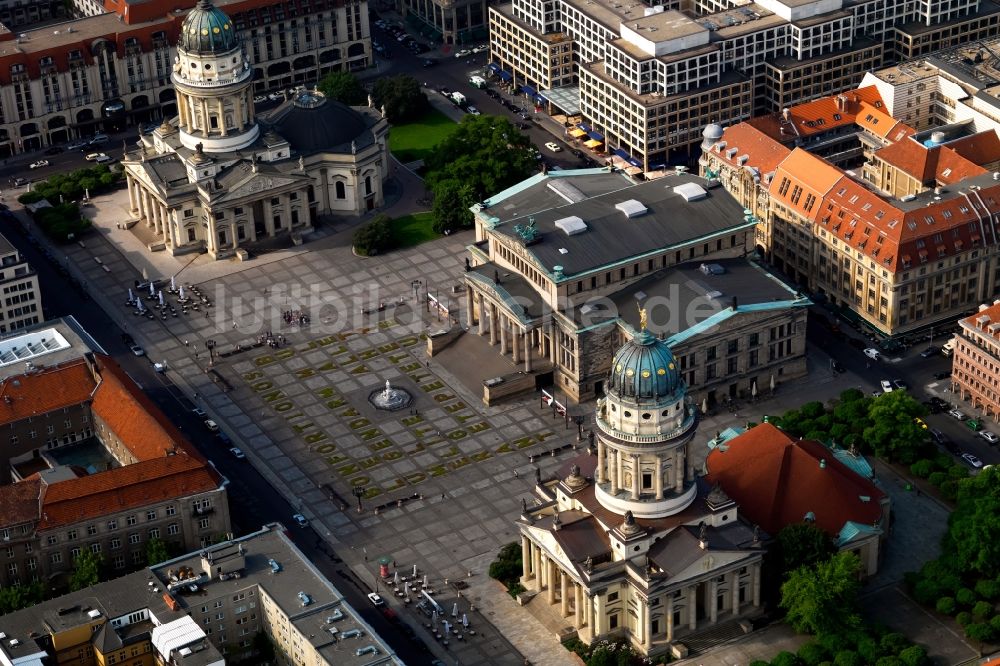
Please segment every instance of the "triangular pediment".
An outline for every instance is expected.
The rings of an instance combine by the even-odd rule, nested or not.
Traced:
[[[304,176],[285,174],[255,172],[250,172],[236,183],[228,187],[226,191],[215,201],[222,202],[240,199],[262,193],[280,189],[309,179]]]
[[[739,562],[755,555],[757,553],[734,551],[714,551],[708,550],[702,556],[674,575],[670,577],[670,582],[703,578],[708,575],[714,570],[726,569]]]
[[[568,572],[576,572],[578,567],[569,559],[568,555],[549,530],[539,528],[531,526],[522,526],[523,531],[530,535],[531,539],[542,548],[554,559],[559,563],[561,568]]]

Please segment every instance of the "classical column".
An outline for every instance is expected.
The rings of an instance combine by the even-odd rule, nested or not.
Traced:
[[[569,616],[568,576],[565,571],[559,570],[560,582],[560,596],[561,614],[564,618]]]
[[[467,325],[470,329],[474,322],[474,307],[475,303],[474,300],[475,296],[471,286],[466,286],[466,317]]]
[[[507,330],[504,314],[500,314],[499,318],[500,350],[500,354],[504,356],[507,352],[507,344],[508,340],[507,335]]]
[[[266,232],[266,234],[269,238],[274,236],[273,211],[270,198],[263,198],[264,219]]]
[[[540,593],[542,589],[543,575],[541,563],[541,550],[536,544],[532,543],[532,566],[535,582],[535,590]]]
[[[526,535],[521,535],[522,557],[522,577],[525,581],[529,578],[531,571],[530,572],[531,560],[531,543]]]
[[[554,366],[557,365],[558,347],[558,330],[554,321],[550,323],[550,350],[549,348],[550,361]]]
[[[616,469],[617,483],[619,488],[624,488],[624,456],[621,450],[616,449],[615,453],[616,461]]]
[[[234,123],[238,132],[242,132],[245,127],[245,120],[243,114],[243,109],[244,101],[242,95],[237,95],[234,99]]]
[[[666,624],[666,638],[667,642],[673,642],[673,618],[674,614],[673,601],[673,594],[670,592],[667,596],[667,601],[665,609],[666,614],[665,618]]]
[[[291,206],[291,193],[287,193],[282,197],[283,201],[284,218],[283,222],[284,228],[291,230],[293,225],[292,221]]]
[[[739,591],[739,578],[738,571],[732,571],[729,575],[731,583],[732,603],[732,615],[738,615],[740,610]]]
[[[682,465],[682,455],[679,449],[674,452],[674,488],[675,493],[679,495],[683,492],[684,476],[685,478],[684,469]]]
[[[694,631],[697,627],[697,600],[696,598],[700,584],[697,583],[686,588],[688,621],[689,630]]]
[[[718,584],[717,579],[713,577],[709,584],[708,592],[709,596],[709,613],[710,623],[713,625],[717,623],[718,613],[718,603],[717,599],[718,595]]]
[[[594,597],[589,592],[585,592],[584,596],[584,600],[586,612],[585,617],[585,621],[590,633],[592,640],[595,635],[595,630],[594,617],[595,613],[594,604]]]
[[[640,459],[639,454],[632,454],[632,470],[633,474],[632,485],[632,499],[637,501],[640,497],[641,491]]]
[[[610,482],[610,494],[613,496],[618,493],[619,485],[618,467],[619,461],[618,451],[615,448],[610,451],[611,455],[608,460],[608,475]]]
[[[655,499],[659,500],[663,498],[663,461],[658,454],[655,458],[654,480],[655,486],[654,490],[655,492]]]
[[[531,348],[531,332],[529,331],[524,337],[524,356],[525,372],[530,373],[532,369]]]
[[[752,602],[754,607],[760,607],[760,585],[761,575],[760,568],[761,566],[759,561],[751,567],[752,591]]]
[[[601,634],[604,631],[606,610],[606,596],[598,594],[596,597],[596,607],[593,611],[592,634],[595,638]]]
[[[639,610],[640,608],[639,618],[641,622],[641,639],[644,650],[648,655],[651,645],[651,640],[650,631],[651,627],[650,608],[647,601],[639,600]]]
[[[482,336],[486,334],[487,315],[484,295],[481,292],[477,294],[478,308],[478,334]]]
[[[499,319],[496,306],[492,301],[489,305],[489,327],[490,345],[496,345],[498,341],[498,321]]]
[[[130,212],[136,211],[137,206],[135,196],[135,184],[130,176],[126,178],[128,191],[129,200],[130,208]]]
[[[546,571],[547,591],[547,603],[551,605],[555,604],[555,586],[554,582],[555,566],[554,562],[553,562],[546,557],[545,566],[547,567]]]
[[[518,364],[521,360],[520,356],[521,352],[521,342],[522,334],[515,322],[511,321],[511,344],[512,358],[514,365]]]
[[[598,436],[597,438],[597,459],[595,473],[595,481],[599,484],[605,482],[605,445],[602,437]]]
[[[201,120],[202,125],[201,129],[204,135],[208,136],[210,129],[210,124],[208,104],[208,100],[203,98],[200,100]]]
[[[583,626],[584,616],[584,612],[582,588],[579,584],[574,583],[574,627],[579,630]]]
[[[153,228],[155,223],[154,216],[153,196],[148,192],[146,192],[145,199],[145,214],[147,227]]]

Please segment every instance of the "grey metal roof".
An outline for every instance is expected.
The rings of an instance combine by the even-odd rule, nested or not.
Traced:
[[[375,142],[370,128],[379,122],[374,110],[354,108],[324,97],[317,91],[301,89],[294,96],[260,119],[289,142],[294,150],[302,154],[310,154],[320,152],[349,152],[352,141],[359,150]]]
[[[534,177],[521,188],[516,187],[487,201],[490,206],[479,215],[498,218],[500,222],[495,231],[519,241],[520,237],[514,230],[515,225],[528,223],[532,218],[542,239],[526,249],[551,273],[555,266],[562,266],[564,275],[571,276],[592,271],[706,237],[747,226],[741,205],[721,188],[710,189],[705,199],[689,202],[673,192],[673,187],[683,183],[704,184],[704,179],[689,174],[673,175],[653,181],[635,184],[621,173],[584,171]],[[550,182],[567,180],[587,197],[582,202],[570,203],[550,187]],[[557,220],[576,215],[587,224],[587,231],[570,237],[554,225]],[[630,219],[614,206],[629,199],[637,199],[649,209],[645,215]]]

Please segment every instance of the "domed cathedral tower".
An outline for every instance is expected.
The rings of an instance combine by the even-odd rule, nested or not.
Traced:
[[[248,147],[257,139],[260,131],[255,117],[252,88],[253,72],[235,28],[227,15],[212,4],[210,0],[200,0],[183,22],[172,77],[176,92],[180,141],[184,147],[194,150],[200,143],[205,153],[234,151]]]
[[[606,397],[598,400],[596,418],[597,462],[594,476],[596,499],[607,509],[621,515],[630,512],[636,518],[661,518],[681,512],[692,503],[696,495],[696,487],[689,461],[689,445],[696,431],[695,409],[685,403],[686,390],[673,356],[666,343],[643,329],[617,351],[613,359]]]

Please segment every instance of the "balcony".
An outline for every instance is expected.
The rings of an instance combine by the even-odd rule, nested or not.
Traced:
[[[193,507],[191,513],[192,517],[196,518],[209,516],[215,513],[215,508],[210,506],[208,507]]]

